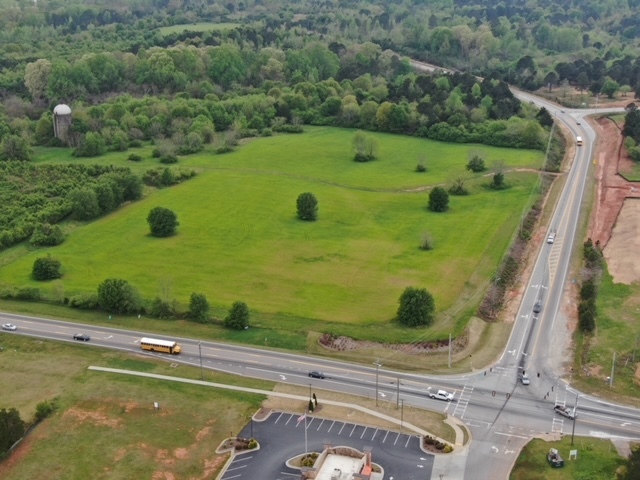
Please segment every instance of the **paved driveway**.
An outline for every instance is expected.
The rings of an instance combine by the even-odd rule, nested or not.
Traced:
[[[382,429],[338,421],[316,418],[308,416],[306,420],[308,451],[321,452],[325,443],[330,443],[334,446],[349,446],[362,451],[366,446],[372,449],[372,460],[383,467],[385,471],[385,480],[426,480],[431,478],[433,463],[433,456],[424,453],[419,447],[419,438],[414,434],[400,433]],[[303,453],[305,449],[305,421],[297,422],[299,415],[274,411],[267,420],[247,425],[240,434],[241,437],[250,437],[252,427],[254,437],[260,444],[260,450],[238,455],[223,475],[221,480],[291,480],[299,478],[300,472],[286,467],[286,460]]]

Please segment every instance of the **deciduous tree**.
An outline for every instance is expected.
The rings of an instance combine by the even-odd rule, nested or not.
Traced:
[[[318,203],[317,199],[314,194],[309,192],[305,192],[300,194],[297,199],[297,214],[299,219],[309,221],[314,221],[317,219],[318,207]]]
[[[98,301],[101,308],[108,312],[122,314],[134,313],[140,310],[141,302],[137,292],[126,280],[120,279],[115,279],[111,278],[104,281],[98,286]]]
[[[56,279],[62,277],[62,267],[60,261],[48,255],[47,257],[43,257],[37,258],[34,262],[32,270],[32,276],[35,280],[42,281]]]
[[[248,307],[245,302],[239,301],[235,301],[224,320],[224,325],[227,327],[240,330],[248,327],[249,325],[250,316]]]
[[[443,212],[448,209],[449,199],[449,194],[443,187],[437,186],[430,191],[429,196],[428,208],[432,211],[437,212]]]
[[[428,326],[432,324],[434,320],[435,304],[433,296],[424,288],[407,287],[399,298],[399,307],[397,313],[397,320],[402,324],[409,327]]]
[[[194,293],[191,294],[189,306],[189,317],[194,320],[202,323],[206,323],[209,319],[210,306],[204,294]]]
[[[151,235],[157,237],[166,237],[174,235],[179,224],[176,214],[169,209],[162,207],[154,207],[149,213],[147,217],[147,221],[150,227]]]
[[[3,454],[8,451],[10,447],[24,435],[25,431],[25,423],[20,417],[18,410],[14,408],[7,410],[5,407],[0,410],[0,454]]]

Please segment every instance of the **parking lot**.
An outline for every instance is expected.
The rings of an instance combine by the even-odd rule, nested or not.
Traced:
[[[373,462],[382,466],[385,472],[385,479],[421,480],[430,479],[433,466],[433,456],[423,452],[419,447],[420,438],[414,434],[393,431],[346,422],[306,416],[306,435],[307,447],[309,451],[321,452],[327,442],[334,446],[349,446],[361,451],[366,447],[371,448]],[[289,459],[305,452],[305,421],[298,421],[300,415],[273,411],[266,420],[260,422],[254,421],[245,427],[238,436],[251,437],[251,428],[254,438],[260,443],[260,450],[237,455],[221,478],[225,480],[288,480],[299,478],[300,472],[286,467],[285,462]]]

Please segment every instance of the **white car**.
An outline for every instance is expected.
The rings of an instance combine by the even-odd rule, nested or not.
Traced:
[[[17,328],[14,324],[8,323],[2,325],[2,329],[4,330],[13,331],[17,330]]]
[[[453,400],[454,395],[444,390],[438,390],[437,393],[430,393],[429,396],[430,398],[435,399],[441,400],[449,402]]]
[[[547,238],[547,243],[549,244],[553,244],[555,239],[556,234],[554,233],[550,233]]]
[[[528,376],[526,374],[522,374],[521,377],[521,383],[524,385],[528,385],[530,384],[530,380]]]

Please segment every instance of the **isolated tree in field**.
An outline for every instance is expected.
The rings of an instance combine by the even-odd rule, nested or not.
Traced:
[[[62,277],[62,269],[60,261],[48,255],[47,257],[43,257],[37,258],[34,262],[32,270],[32,276],[35,280],[42,281],[56,279]]]
[[[249,318],[250,318],[248,306],[244,302],[236,301],[232,306],[224,320],[224,325],[227,327],[240,330],[244,329],[249,326]]]
[[[435,303],[433,296],[425,289],[421,289],[412,287],[407,287],[399,298],[399,307],[397,313],[397,320],[403,325],[411,327],[424,326],[428,326],[432,324],[434,319]]]
[[[189,317],[194,320],[202,323],[206,323],[209,319],[209,315],[210,307],[209,303],[206,298],[205,295],[196,293],[195,292],[191,294],[189,306]]]
[[[494,169],[494,174],[492,178],[492,183],[490,184],[491,188],[497,190],[501,190],[507,188],[505,181],[505,175],[506,167],[503,161],[498,161],[494,164],[493,171]]]
[[[152,236],[159,237],[167,237],[175,234],[176,229],[179,224],[176,214],[172,211],[163,207],[154,207],[149,213],[147,217],[147,221],[149,224]]]
[[[421,173],[425,172],[428,170],[426,162],[426,156],[424,155],[420,155],[418,159],[418,163],[417,163],[415,171]]]
[[[101,308],[107,312],[123,314],[133,313],[139,311],[141,303],[137,291],[125,280],[112,278],[104,280],[98,287],[98,301]]]
[[[610,78],[607,78],[604,83],[601,89],[602,93],[607,95],[612,100],[620,88],[620,86],[618,82]]]
[[[309,221],[314,221],[317,219],[318,207],[318,203],[317,199],[313,193],[308,192],[302,193],[298,196],[296,204],[297,204],[297,214],[299,219]]]
[[[469,160],[466,166],[467,170],[477,173],[486,170],[485,162],[482,153],[478,152],[470,152]]]
[[[429,194],[429,199],[428,206],[429,210],[436,212],[443,212],[448,209],[449,199],[449,194],[443,187],[437,186],[432,189]]]
[[[377,155],[377,140],[373,137],[361,131],[357,131],[354,135],[352,142],[355,152],[354,160],[358,162],[367,162],[375,159]]]
[[[420,246],[419,248],[422,250],[432,250],[434,247],[434,243],[432,235],[428,232],[424,232],[422,236]]]
[[[463,196],[470,194],[466,187],[466,183],[469,177],[463,172],[456,175],[451,179],[449,188],[448,189],[448,193],[452,195]]]
[[[14,408],[7,410],[5,407],[0,410],[0,455],[5,454],[14,443],[24,436],[25,430],[25,423],[20,417],[18,410]]]

